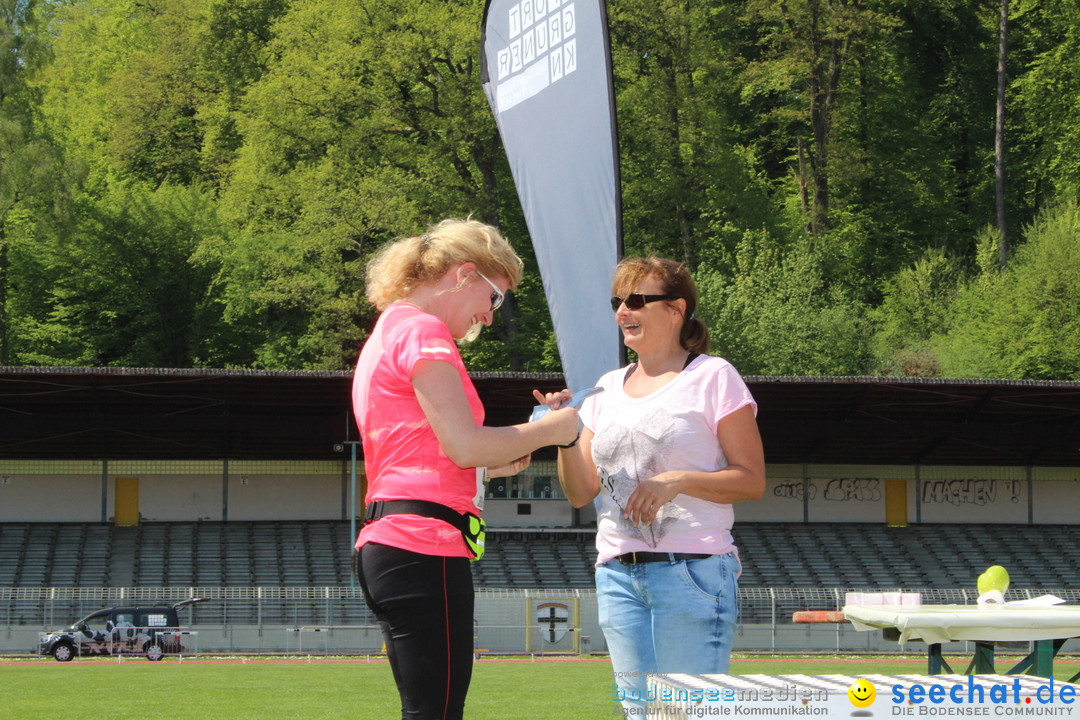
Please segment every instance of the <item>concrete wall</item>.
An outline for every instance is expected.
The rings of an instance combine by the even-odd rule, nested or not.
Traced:
[[[146,521],[294,520],[347,519],[352,508],[351,470],[348,461],[311,463],[146,461],[138,462],[0,461],[0,522],[110,522],[114,515],[116,477],[139,478],[139,512]],[[909,523],[1075,523],[1080,514],[1080,468],[860,466],[809,466],[769,465],[766,495],[760,500],[736,505],[736,519],[745,522],[885,522],[885,481],[904,481]],[[485,512],[492,527],[584,527],[596,522],[592,506],[574,512],[561,494],[553,462],[536,462],[520,476],[490,480]],[[363,492],[363,475],[358,468],[357,493]]]
[[[346,462],[179,461],[1,461],[0,466],[0,522],[112,522],[115,516],[116,477],[137,478],[139,516],[144,521],[301,520],[346,519],[351,506],[351,480]]]
[[[108,496],[103,496],[103,483],[100,475],[72,474],[41,475],[9,474],[0,484],[0,522],[101,522],[103,503],[108,503]]]
[[[965,467],[865,466],[782,466],[769,466],[765,496],[759,501],[736,504],[736,519],[745,522],[885,522],[885,481],[902,480],[906,485],[908,523],[1053,524],[1074,524],[1080,513],[1080,468]]]

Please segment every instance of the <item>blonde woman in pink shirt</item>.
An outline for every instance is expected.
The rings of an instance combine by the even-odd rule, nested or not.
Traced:
[[[356,541],[360,562],[360,579],[366,600],[381,625],[405,718],[461,719],[472,670],[474,597],[469,562],[483,553],[482,509],[485,477],[515,474],[527,466],[532,452],[544,446],[570,444],[578,436],[578,411],[566,407],[536,422],[506,427],[484,427],[484,409],[463,364],[456,342],[475,338],[520,279],[522,262],[496,228],[473,220],[446,219],[422,235],[395,241],[376,255],[367,268],[367,297],[382,312],[358,359],[352,390],[353,409],[362,437],[368,487],[366,521]]]
[[[648,673],[727,673],[737,614],[737,579],[741,567],[731,533],[736,502],[761,498],[765,485],[765,462],[756,420],[756,403],[736,369],[722,358],[709,355],[709,334],[696,312],[698,293],[692,277],[681,263],[657,257],[623,259],[616,267],[611,305],[625,345],[636,352],[637,362],[603,375],[596,384],[605,390],[586,399],[580,412],[585,426],[577,447],[559,450],[559,478],[571,503],[578,508],[599,498],[596,576],[599,616],[616,678],[614,697],[628,714],[645,712]],[[536,396],[556,409],[565,401],[568,392]]]

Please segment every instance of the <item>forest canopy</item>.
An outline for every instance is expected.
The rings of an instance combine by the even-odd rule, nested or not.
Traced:
[[[559,371],[560,365],[530,240],[480,78],[480,0],[0,0],[0,365],[348,369],[376,316],[364,297],[361,268],[382,242],[421,232],[440,218],[471,216],[500,226],[526,261],[526,278],[478,341],[464,350],[472,370]],[[1080,379],[1080,13],[1074,0],[788,0],[607,0],[616,93],[625,252],[661,254],[686,262],[702,288],[701,309],[718,353],[750,375],[836,375]]]

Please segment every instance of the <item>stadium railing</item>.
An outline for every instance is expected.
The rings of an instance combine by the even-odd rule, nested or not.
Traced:
[[[147,601],[175,603],[188,598],[208,598],[203,602],[180,609],[182,623],[200,633],[201,652],[286,652],[297,645],[285,642],[286,632],[299,628],[327,628],[322,644],[325,650],[347,652],[361,644],[370,651],[371,641],[367,637],[359,644],[346,628],[375,626],[358,586],[305,587],[0,587],[0,653],[32,653],[39,632],[64,628],[85,615],[102,608]],[[847,624],[825,625],[792,623],[793,612],[805,610],[840,610],[847,591],[887,590],[922,593],[924,604],[974,604],[977,596],[974,589],[746,587],[739,589],[740,620],[735,643],[736,650],[847,650],[898,651],[897,643],[885,641],[874,633],[857,632]],[[478,628],[515,628],[478,632],[478,649],[493,652],[571,652],[577,649],[573,633],[588,639],[592,651],[607,651],[599,625],[594,589],[480,588],[476,592],[476,621]],[[1080,603],[1080,590],[1063,588],[1009,589],[1007,601],[1052,594],[1072,603]],[[551,626],[537,621],[541,611],[547,617],[559,610],[568,614],[565,626],[574,630],[555,643],[549,642]]]

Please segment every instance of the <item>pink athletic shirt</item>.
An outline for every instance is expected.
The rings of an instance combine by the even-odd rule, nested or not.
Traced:
[[[408,303],[393,303],[382,313],[360,354],[353,380],[352,395],[353,409],[362,437],[368,489],[365,501],[368,505],[376,500],[413,499],[438,502],[460,512],[480,513],[482,485],[475,468],[460,468],[444,454],[416,396],[410,377],[417,363],[422,360],[446,361],[456,367],[475,422],[482,425],[485,412],[448,327],[439,319]],[[423,554],[453,557],[472,557],[459,530],[437,519],[401,514],[387,516],[362,528],[356,542],[357,549],[370,541]]]

